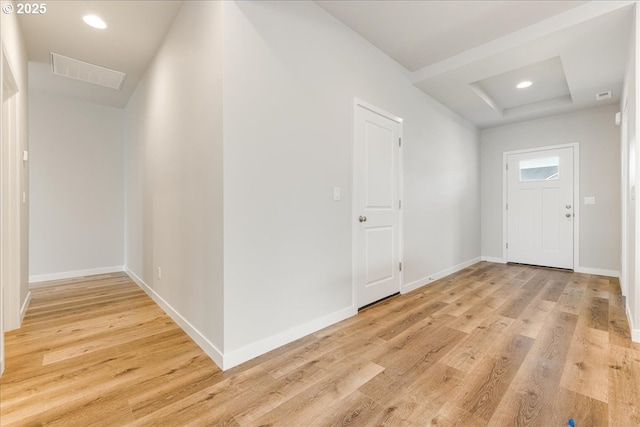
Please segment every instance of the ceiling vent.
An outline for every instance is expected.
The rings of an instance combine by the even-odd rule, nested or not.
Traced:
[[[600,92],[596,94],[596,100],[598,101],[606,99],[611,99],[612,97],[612,91],[603,91],[605,92]]]
[[[69,78],[109,88],[119,90],[122,86],[126,77],[125,73],[109,69],[60,55],[52,52],[51,54],[52,68],[54,74],[60,76]]]

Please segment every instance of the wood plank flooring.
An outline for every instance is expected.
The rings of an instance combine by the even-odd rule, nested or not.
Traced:
[[[36,288],[22,328],[6,335],[6,370],[0,381],[0,425],[5,426],[268,426],[374,426],[563,426],[572,417],[578,426],[640,426],[640,345],[632,343],[617,279],[531,267],[479,263],[409,294],[395,297],[347,319],[223,373],[124,273],[55,282],[52,286]]]

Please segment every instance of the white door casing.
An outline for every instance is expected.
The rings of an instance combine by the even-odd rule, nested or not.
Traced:
[[[17,118],[17,97],[18,87],[3,44],[0,50],[0,72],[2,83],[0,88],[2,105],[2,118],[0,140],[0,376],[4,368],[4,331],[20,327],[20,241],[19,237],[20,223],[20,204],[18,196],[20,189],[19,150]]]
[[[574,226],[576,206],[574,194],[574,147],[563,147],[507,154],[506,158],[507,194],[506,212],[507,226],[507,238],[506,249],[508,262],[514,262],[570,269],[574,269]]]
[[[354,276],[357,307],[361,307],[399,292],[401,281],[401,217],[400,213],[402,120],[357,100],[354,115],[354,209],[353,213],[354,241]]]
[[[629,170],[628,166],[629,162],[629,145],[630,147],[628,112],[628,102],[625,101],[622,113],[621,132],[621,195],[622,193],[621,202],[622,211],[621,220],[621,273],[620,280],[621,292],[623,296],[628,297],[628,291],[629,281],[631,274],[629,260],[629,241],[628,234],[629,220],[628,216],[630,188],[629,179]]]

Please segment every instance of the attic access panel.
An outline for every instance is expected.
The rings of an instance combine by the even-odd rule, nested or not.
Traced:
[[[53,73],[56,75],[81,81],[92,84],[117,90],[121,89],[127,74],[121,72],[71,58],[51,52],[51,60]]]

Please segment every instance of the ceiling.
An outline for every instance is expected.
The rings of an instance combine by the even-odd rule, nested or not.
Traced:
[[[316,3],[407,69],[409,77],[415,86],[480,128],[485,128],[582,109],[619,101],[628,54],[634,1],[405,1],[323,0]],[[20,16],[20,22],[30,59],[30,84],[35,88],[117,107],[124,107],[182,5],[181,1],[109,1],[48,1],[46,14],[38,16]],[[128,74],[121,90],[116,90],[97,86],[51,74],[51,52]],[[87,13],[99,14],[110,27],[102,31],[87,27],[80,18]],[[514,87],[522,78],[533,81],[529,89],[519,90]],[[595,93],[612,90],[612,99],[596,101]]]
[[[317,1],[318,5],[326,10],[386,53],[410,71],[415,71],[540,21],[579,5],[585,1],[399,1]]]
[[[32,87],[45,91],[63,94],[84,100],[121,108],[125,106],[182,5],[182,1],[65,1],[58,0],[46,2],[47,12],[41,15],[19,15],[20,26],[24,37],[30,63],[29,70],[29,80]],[[51,52],[127,74],[120,91],[54,75],[51,64]],[[108,29],[100,30],[89,27],[81,20],[85,14],[97,14],[108,24]]]
[[[629,50],[634,2],[616,1],[324,1],[316,3],[406,68],[414,85],[481,129],[619,102]],[[596,101],[596,93],[610,90],[613,95],[610,99]],[[516,84],[524,80],[532,81],[532,87],[517,90]]]

